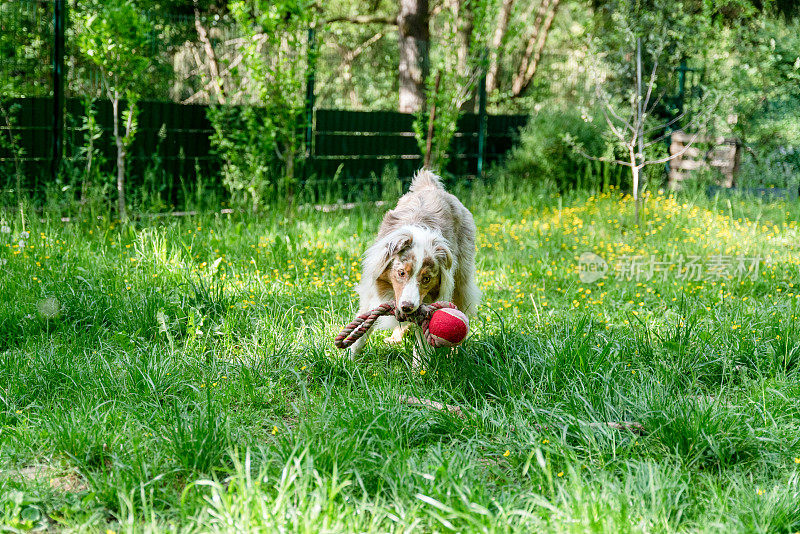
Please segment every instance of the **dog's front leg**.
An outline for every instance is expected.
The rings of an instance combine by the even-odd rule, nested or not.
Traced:
[[[377,319],[372,328],[368,331],[351,346],[349,354],[350,358],[352,359],[360,354],[364,347],[371,332],[375,330],[386,330],[395,328],[400,326],[394,317],[388,316],[384,316]],[[359,312],[359,315],[363,313],[366,312]]]
[[[367,341],[370,332],[368,331],[351,346],[348,351],[348,357],[352,360],[359,356],[363,349]]]

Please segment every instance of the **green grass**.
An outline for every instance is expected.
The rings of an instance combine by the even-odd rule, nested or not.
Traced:
[[[794,532],[800,530],[800,288],[800,209],[797,205],[654,195],[647,199],[641,226],[633,225],[631,201],[616,194],[571,196],[562,202],[497,188],[464,195],[479,227],[478,279],[486,298],[467,341],[456,351],[431,354],[423,374],[410,371],[410,347],[391,348],[375,335],[359,362],[348,361],[333,346],[333,337],[353,316],[360,255],[374,235],[382,213],[371,207],[327,213],[301,209],[286,220],[283,211],[252,216],[216,215],[128,224],[100,220],[66,224],[4,214],[11,233],[0,233],[0,516],[0,530],[46,528],[97,531],[335,531]],[[577,257],[590,250],[612,264],[624,256],[699,257],[709,263],[715,255],[763,257],[757,276],[685,280],[674,269],[651,280],[607,278],[590,285],[579,282]],[[404,404],[398,396],[411,395],[459,406],[464,416]],[[605,422],[640,422],[645,434],[611,428]],[[23,250],[17,245],[22,231],[31,233]]]

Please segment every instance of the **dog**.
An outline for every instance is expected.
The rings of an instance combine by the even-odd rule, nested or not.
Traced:
[[[399,199],[396,207],[385,214],[374,243],[368,248],[363,257],[361,278],[357,290],[359,297],[359,314],[367,312],[385,302],[393,300],[404,314],[411,314],[423,303],[450,301],[468,316],[475,313],[480,303],[481,293],[475,281],[476,227],[471,213],[456,197],[445,190],[439,177],[428,169],[422,169],[415,174],[408,192]],[[375,322],[375,329],[395,329],[388,342],[399,343],[411,323],[399,324],[395,317],[385,316]],[[360,338],[351,348],[351,357],[359,355],[367,340],[368,334]],[[413,367],[418,368],[421,364],[415,347]],[[422,344],[421,336],[417,331],[417,343]]]

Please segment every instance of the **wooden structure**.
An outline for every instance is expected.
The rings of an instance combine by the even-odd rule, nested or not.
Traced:
[[[704,135],[689,134],[682,131],[676,131],[671,134],[670,154],[673,158],[669,163],[669,185],[671,189],[679,189],[681,182],[690,178],[692,171],[705,168],[717,169],[722,175],[719,186],[730,188],[735,185],[735,176],[739,168],[741,156],[741,143],[737,138],[715,137]]]

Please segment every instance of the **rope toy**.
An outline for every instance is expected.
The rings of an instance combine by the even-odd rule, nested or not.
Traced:
[[[350,346],[367,333],[378,318],[388,315],[394,315],[398,322],[413,322],[421,327],[426,341],[434,347],[449,347],[457,345],[466,337],[469,329],[469,319],[453,303],[441,301],[428,305],[422,304],[413,314],[404,314],[393,301],[382,304],[376,308],[358,316],[354,321],[344,328],[334,341],[335,346],[341,350]]]

